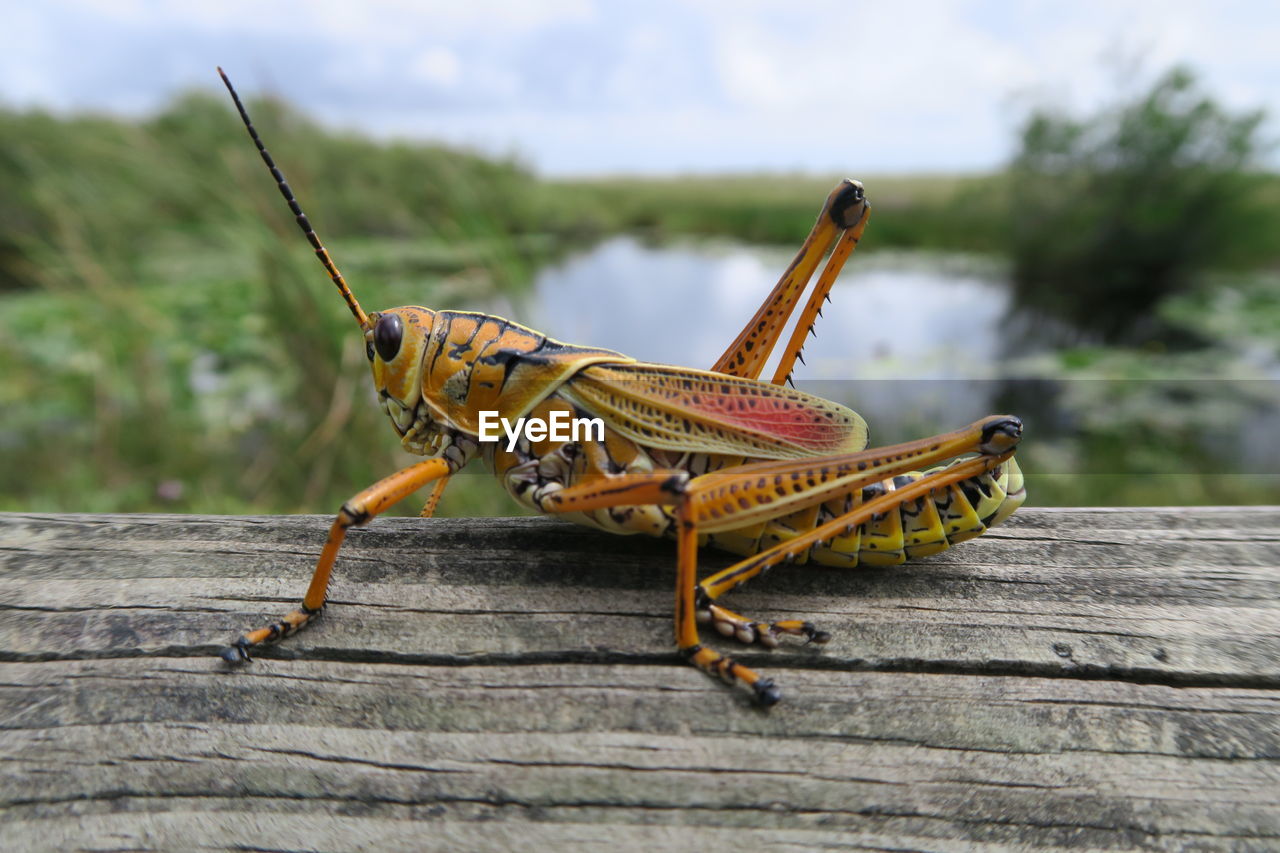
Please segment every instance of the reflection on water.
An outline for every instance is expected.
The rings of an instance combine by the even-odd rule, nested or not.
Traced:
[[[997,272],[958,259],[883,254],[854,256],[843,272],[803,353],[805,364],[794,371],[797,386],[852,406],[876,425],[961,424],[991,412],[1003,345],[1001,329],[1009,312],[1009,295]],[[562,340],[612,348],[641,360],[709,368],[757,309],[791,258],[783,251],[744,246],[646,246],[629,237],[617,237],[540,273],[535,284],[535,303],[523,313],[536,328]]]
[[[643,360],[709,367],[758,307],[790,259],[780,251],[741,246],[648,248],[630,237],[618,237],[540,273],[535,284],[534,323],[554,336],[592,345],[606,345]],[[805,346],[808,379],[987,377],[998,354],[1001,321],[1008,308],[1008,292],[997,276],[955,271],[910,257],[881,254],[853,258],[835,285],[814,339]]]
[[[1033,500],[1054,503],[1225,503],[1280,500],[1280,363],[1273,354],[1262,366],[1239,359],[1240,341],[1149,362],[1140,351],[1106,350],[1096,371],[1066,370],[1052,343],[1072,337],[1061,327],[1047,330],[1012,307],[1002,268],[963,257],[882,253],[854,255],[838,281],[795,374],[796,386],[855,408],[870,423],[874,443],[890,443],[953,428],[999,410],[1015,412],[1027,421],[1029,441],[1022,454],[1043,489]],[[642,360],[708,368],[753,314],[790,260],[790,252],[742,245],[651,246],[620,236],[540,272],[531,304],[510,312],[538,330],[570,342],[610,348]]]

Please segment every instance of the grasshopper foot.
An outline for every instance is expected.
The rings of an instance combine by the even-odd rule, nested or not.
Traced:
[[[752,686],[757,702],[763,707],[769,707],[777,703],[781,698],[781,691],[775,684],[772,679],[766,678],[762,678]]]
[[[729,684],[743,684],[751,690],[757,703],[764,707],[772,706],[781,699],[781,691],[771,679],[765,678],[755,671],[724,655],[700,645],[696,645],[682,650],[683,654],[699,669],[708,674],[719,678]]]
[[[234,644],[223,649],[218,655],[229,664],[236,665],[253,661],[248,652],[249,640],[242,635]]]
[[[717,605],[711,604],[698,613],[699,622],[709,622],[724,636],[732,637],[745,644],[759,644],[768,648],[778,647],[783,636],[803,636],[805,644],[825,644],[832,638],[829,633],[818,629],[810,622],[802,620],[786,620],[769,623],[753,621]]]
[[[277,641],[302,629],[320,614],[322,608],[309,608],[303,605],[270,625],[244,634],[230,646],[223,649],[218,655],[227,663],[235,665],[252,660],[248,652],[249,647]]]

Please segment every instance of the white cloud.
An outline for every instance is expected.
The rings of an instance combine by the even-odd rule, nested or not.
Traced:
[[[442,37],[484,28],[497,32],[530,30],[550,23],[589,19],[595,14],[592,0],[541,0],[532,3],[515,0],[365,0],[359,4],[337,0],[281,0],[265,4],[257,0],[221,0],[215,3],[194,3],[183,0],[48,0],[45,5],[55,14],[73,15],[82,12],[123,25],[157,27],[178,25],[210,30],[280,34],[283,26],[293,33],[339,39],[370,38],[380,43],[397,42],[433,31]]]
[[[452,88],[458,83],[460,72],[460,63],[454,52],[446,48],[434,47],[421,52],[410,62],[409,71],[415,78],[427,83],[446,88]]]
[[[23,104],[140,110],[160,103],[179,86],[215,84],[211,67],[225,64],[248,93],[265,85],[329,121],[382,134],[415,133],[476,142],[494,151],[515,148],[550,171],[659,171],[677,169],[756,168],[870,171],[988,167],[1007,155],[1013,123],[1031,99],[1049,97],[1065,105],[1088,108],[1114,95],[1118,72],[1102,61],[1109,55],[1142,56],[1146,78],[1178,61],[1201,68],[1210,90],[1238,108],[1264,105],[1280,113],[1280,66],[1273,41],[1280,7],[1237,0],[1213,3],[1196,0],[1080,0],[1068,5],[966,0],[889,4],[864,0],[813,0],[806,4],[740,0],[652,0],[646,5],[582,0],[468,0],[371,0],[367,3],[228,0],[202,4],[137,0],[49,0],[8,10],[6,52],[0,52],[0,99]]]

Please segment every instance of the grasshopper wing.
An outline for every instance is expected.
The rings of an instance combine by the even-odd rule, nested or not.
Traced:
[[[583,368],[558,393],[588,412],[603,418],[614,430],[646,446],[681,452],[719,453],[769,459],[784,459],[863,450],[867,444],[867,425],[857,413],[845,407],[803,392],[758,381],[702,370],[647,363],[599,364]]]

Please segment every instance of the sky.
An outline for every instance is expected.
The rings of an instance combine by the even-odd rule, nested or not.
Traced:
[[[1087,111],[1181,63],[1193,66],[1212,95],[1235,110],[1262,108],[1280,116],[1280,4],[1266,0],[1077,0],[1073,3],[948,0],[917,2],[702,0],[362,0],[163,2],[159,0],[0,0],[0,105],[146,115],[182,89],[217,87],[214,67],[222,64],[245,95],[264,92],[285,98],[328,125],[381,137],[442,139],[499,154],[514,154],[546,176],[754,171],[860,174],[975,171],[998,167],[1010,155],[1019,123],[1034,104]]]

